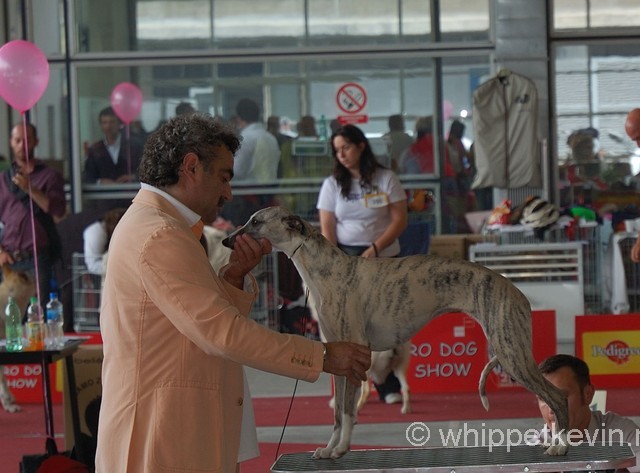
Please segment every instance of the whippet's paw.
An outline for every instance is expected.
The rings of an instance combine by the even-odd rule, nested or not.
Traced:
[[[328,447],[318,447],[312,456],[315,459],[324,459],[331,458],[331,455],[332,449]]]
[[[331,452],[330,458],[335,459],[341,458],[341,457],[349,451],[349,447],[342,447],[339,445],[335,447],[334,447]]]
[[[401,409],[401,413],[404,414],[410,414],[412,413],[412,409],[410,405],[403,405],[403,407]]]
[[[561,444],[555,444],[550,446],[545,450],[545,454],[547,455],[554,456],[562,456],[567,454],[568,450],[568,445],[565,443],[564,445],[560,443]]]
[[[335,408],[335,397],[331,397],[331,398],[328,403],[330,408],[333,409]]]

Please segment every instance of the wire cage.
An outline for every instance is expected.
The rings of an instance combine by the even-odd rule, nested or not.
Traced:
[[[92,332],[99,331],[100,306],[101,296],[102,276],[89,271],[85,265],[84,254],[75,252],[72,256],[73,318],[75,332]],[[261,262],[252,272],[258,284],[259,293],[250,314],[252,319],[274,330],[279,330],[278,270],[277,255],[275,252],[263,257]]]
[[[606,312],[604,288],[602,282],[602,275],[603,261],[606,250],[606,245],[602,237],[602,230],[600,225],[587,223],[583,225],[577,225],[570,228],[558,226],[554,226],[545,232],[542,238],[538,238],[531,228],[522,225],[504,226],[487,229],[486,236],[488,241],[496,241],[500,245],[532,245],[531,249],[543,243],[565,243],[573,241],[582,243],[582,277],[584,288],[583,294],[584,300],[584,314],[596,314]]]
[[[74,331],[79,332],[92,332],[99,331],[100,300],[101,294],[102,276],[89,271],[85,265],[84,254],[80,253],[72,253],[72,276],[73,298],[73,322]]]
[[[278,331],[280,327],[279,308],[280,304],[279,299],[278,276],[278,261],[277,254],[275,251],[263,257],[260,263],[256,266],[252,272],[257,282],[259,290],[259,294],[254,304],[250,315],[253,320],[274,330]]]
[[[635,235],[628,235],[627,237],[623,238],[619,241],[620,248],[624,270],[629,308],[629,312],[636,313],[640,311],[640,264],[632,262],[630,254],[631,250],[635,243],[637,238]]]

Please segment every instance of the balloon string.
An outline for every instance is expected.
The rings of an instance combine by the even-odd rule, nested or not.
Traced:
[[[127,152],[128,174],[128,178],[131,179],[132,172],[131,157],[131,152],[130,131],[130,124],[126,122],[126,132]]]
[[[33,254],[35,274],[36,290],[37,299],[39,306],[41,303],[40,283],[40,278],[38,260],[38,253],[35,226],[35,222],[31,181],[28,173],[27,173],[28,192],[29,198],[30,220],[33,245]],[[30,163],[29,148],[27,128],[26,117],[23,111],[22,113],[23,123],[23,137],[24,151],[26,159],[26,172],[29,173],[30,167]]]

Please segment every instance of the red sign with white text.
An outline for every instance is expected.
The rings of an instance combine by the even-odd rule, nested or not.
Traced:
[[[44,397],[42,381],[42,366],[39,364],[13,364],[0,367],[4,372],[8,385],[18,404],[38,404],[43,402]],[[62,402],[63,383],[62,376],[62,371],[63,359],[49,365],[49,370],[51,394],[52,403],[57,404]],[[88,338],[85,344],[102,344],[100,333],[93,333],[69,334],[72,336],[84,337]]]
[[[432,321],[412,338],[412,353],[409,367],[408,380],[412,392],[420,393],[437,392],[477,392],[481,373],[491,356],[483,329],[475,319],[463,313],[451,313],[439,317]],[[539,362],[556,352],[555,311],[533,311],[532,317],[533,337],[533,352],[535,360]],[[486,382],[487,392],[507,388],[520,388],[498,365],[490,374]]]

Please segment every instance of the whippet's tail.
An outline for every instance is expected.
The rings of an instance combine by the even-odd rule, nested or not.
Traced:
[[[486,411],[489,411],[489,402],[486,393],[485,386],[486,380],[489,374],[493,368],[499,364],[498,357],[494,355],[490,360],[485,366],[481,374],[479,382],[479,393],[481,400],[482,404]]]

